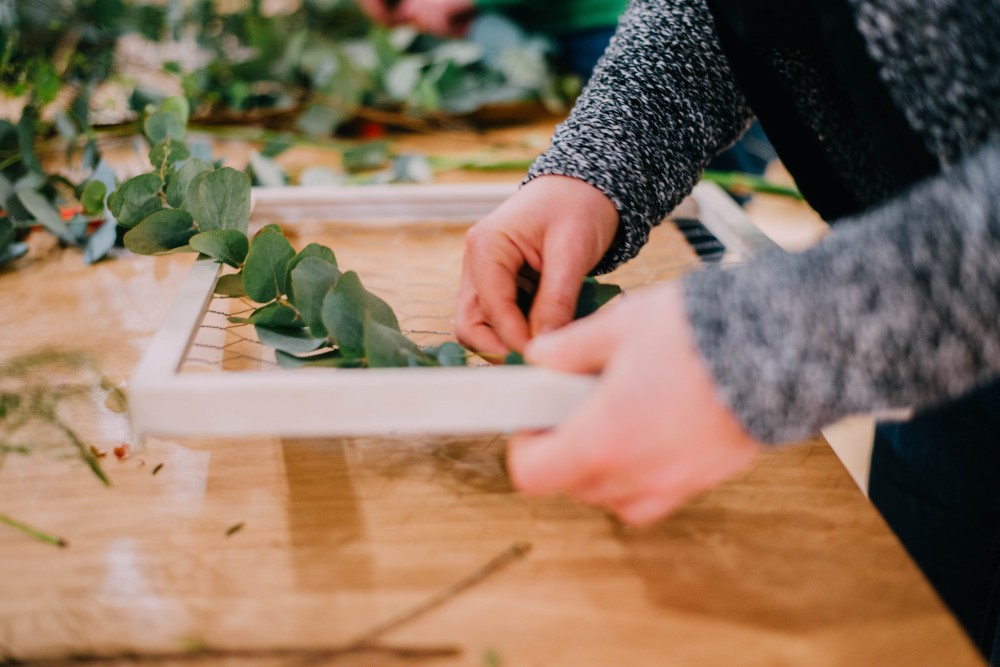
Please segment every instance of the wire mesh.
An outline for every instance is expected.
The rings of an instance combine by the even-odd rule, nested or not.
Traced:
[[[314,241],[334,249],[341,270],[357,272],[366,288],[386,300],[395,311],[403,331],[417,344],[423,346],[437,345],[454,339],[454,310],[460,276],[466,226],[451,224],[416,223],[374,228],[358,224],[312,222],[308,224],[287,224],[283,227],[296,249]],[[256,306],[246,299],[216,296],[212,300],[180,368],[180,372],[261,371],[278,368],[273,350],[258,341],[253,325],[230,322],[229,317],[246,317]],[[600,279],[621,286],[625,292],[673,279],[698,266],[702,262],[678,226],[668,221],[653,230],[650,240],[637,258]]]

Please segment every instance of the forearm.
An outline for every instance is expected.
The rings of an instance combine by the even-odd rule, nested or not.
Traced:
[[[620,217],[619,237],[596,271],[605,272],[635,255],[648,238],[649,231],[693,189],[707,160],[738,137],[751,117],[715,35],[713,20],[703,0],[676,0],[670,3],[634,0],[620,21],[618,32],[569,118],[557,129],[550,149],[536,161],[527,178],[550,174],[571,176],[587,182],[604,192],[613,201]]]
[[[817,247],[800,255],[774,253],[732,270],[703,270],[685,278],[686,306],[700,351],[710,368],[724,399],[755,437],[770,442],[797,440],[849,413],[912,406],[921,409],[945,402],[1000,374],[1000,199],[996,183],[1000,168],[1000,144],[991,144],[958,167],[919,186],[879,208],[843,222]]]

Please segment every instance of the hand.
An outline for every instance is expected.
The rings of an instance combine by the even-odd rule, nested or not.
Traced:
[[[618,214],[613,204],[601,191],[582,181],[564,176],[542,176],[530,182],[470,230],[467,239],[457,307],[456,335],[461,343],[479,352],[501,355],[511,349],[522,350],[531,336],[563,326],[572,320],[583,277],[598,263],[612,243],[618,224]],[[540,283],[527,321],[516,304],[516,277],[525,265],[539,274]]]
[[[474,7],[473,0],[402,0],[394,16],[401,22],[412,24],[420,31],[444,37],[460,37],[467,34],[474,14]]]
[[[610,507],[626,524],[648,524],[672,511],[687,500],[749,466],[761,449],[718,397],[712,377],[697,352],[685,313],[681,289],[676,284],[626,297],[591,316],[530,342],[525,352],[530,363],[568,372],[601,374],[598,388],[588,401],[551,431],[514,437],[508,449],[508,468],[516,487],[531,494],[563,493],[582,502]]]
[[[382,24],[391,25],[396,23],[393,16],[393,4],[387,0],[357,0],[358,6],[368,17],[377,22]]]

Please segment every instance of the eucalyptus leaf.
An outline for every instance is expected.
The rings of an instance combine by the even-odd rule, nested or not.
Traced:
[[[187,192],[185,204],[202,231],[214,229],[237,229],[246,235],[251,209],[251,186],[249,177],[244,173],[228,167],[223,168],[196,176],[191,182]]]
[[[192,248],[219,261],[239,269],[248,255],[249,241],[243,233],[234,229],[216,229],[199,233],[189,239],[189,243]]]
[[[510,351],[506,356],[503,361],[503,365],[525,365],[525,361],[523,356],[520,352],[514,351]]]
[[[89,265],[95,263],[106,256],[115,245],[117,238],[117,221],[109,214],[101,225],[88,239],[83,254],[84,262]]]
[[[307,257],[298,263],[291,272],[290,290],[294,304],[299,311],[304,324],[308,327],[313,337],[326,338],[329,334],[323,322],[322,316],[324,299],[341,275],[335,265],[316,257]]]
[[[347,119],[347,115],[342,111],[326,106],[315,104],[308,107],[302,115],[296,121],[297,128],[306,135],[317,137],[324,137],[329,136]]]
[[[255,310],[247,319],[248,323],[262,326],[275,327],[291,327],[300,321],[295,309],[283,303],[275,301]]]
[[[290,327],[273,327],[257,324],[256,331],[259,341],[265,345],[291,354],[302,354],[316,351],[327,343],[326,338],[315,338],[303,329]]]
[[[143,133],[152,144],[158,144],[168,138],[175,140],[183,140],[186,130],[186,119],[179,114],[169,111],[160,110],[153,113],[147,117],[143,125]]]
[[[298,183],[302,186],[317,186],[340,185],[346,181],[346,176],[342,173],[328,167],[318,166],[314,166],[303,170],[299,175]]]
[[[180,119],[182,124],[186,126],[189,121],[190,115],[190,104],[186,97],[182,96],[175,96],[164,99],[159,106],[160,111],[176,115]]]
[[[288,266],[289,275],[287,280],[291,281],[291,273],[299,263],[308,258],[315,258],[320,259],[330,264],[336,269],[338,265],[334,252],[329,248],[317,243],[310,243],[293,257]],[[290,287],[289,292],[290,298],[294,293],[294,289]]]
[[[40,224],[63,241],[75,245],[77,241],[57,209],[39,192],[29,189],[18,189],[17,196],[21,203]]]
[[[281,368],[291,369],[311,366],[316,367],[351,368],[356,368],[362,366],[362,360],[346,357],[338,350],[305,356],[296,356],[280,350],[276,350],[276,361]]]
[[[383,325],[369,317],[365,320],[363,328],[364,354],[369,367],[374,368],[417,366],[436,365],[436,360],[423,352],[411,341],[399,331]]]
[[[287,178],[283,170],[272,160],[255,151],[251,152],[249,160],[252,173],[258,185],[266,187],[281,187],[287,184]]]
[[[91,216],[95,216],[101,214],[105,208],[105,201],[108,190],[107,184],[99,180],[91,180],[86,185],[80,197],[84,213]]]
[[[382,325],[399,332],[400,328],[395,313],[389,305],[377,295],[367,292],[367,301],[368,311],[372,319]]]
[[[188,212],[176,209],[165,209],[156,212],[149,216],[125,234],[124,241],[125,247],[137,254],[148,255],[164,253],[187,245],[190,238],[194,235],[196,231],[192,217]]]
[[[4,246],[0,246],[0,267],[14,261],[27,254],[29,248],[27,244],[22,242],[17,242]]]
[[[0,217],[0,249],[14,242],[16,238],[16,228],[12,220],[6,217]]]
[[[435,358],[440,365],[445,367],[454,366],[465,366],[467,363],[467,352],[462,346],[455,342],[449,341],[439,346],[423,349],[425,353]]]
[[[186,161],[172,178],[166,190],[167,202],[172,208],[184,208],[186,204],[186,199],[189,186],[194,179],[203,174],[213,171],[214,167],[212,163],[197,157],[192,157]]]
[[[352,173],[380,168],[387,163],[389,156],[389,146],[387,141],[371,141],[348,149],[343,152],[343,166],[345,170]]]
[[[368,295],[356,273],[351,271],[343,274],[332,289],[324,297],[321,313],[322,322],[328,334],[336,343],[344,355],[350,357],[363,357],[365,352],[365,322],[370,319],[368,315]]]
[[[178,162],[186,160],[190,157],[190,152],[185,142],[173,140],[170,137],[156,144],[151,150],[149,154],[149,160],[155,169],[164,173],[171,168]]]
[[[238,297],[246,296],[246,292],[243,285],[242,273],[236,273],[234,274],[227,274],[220,277],[217,282],[215,288],[214,293],[221,296]]]
[[[265,228],[255,236],[251,243],[243,270],[244,287],[249,297],[259,303],[269,302],[281,294],[285,294],[288,264],[295,255],[294,249],[281,232],[272,228]]]
[[[115,192],[109,203],[110,210],[121,226],[132,228],[151,215],[164,207],[160,194],[162,182],[157,174],[147,173],[132,178],[124,182]]]
[[[621,293],[621,288],[616,285],[600,283],[591,277],[586,277],[583,282],[574,315],[575,319],[585,317],[595,312],[611,299]]]

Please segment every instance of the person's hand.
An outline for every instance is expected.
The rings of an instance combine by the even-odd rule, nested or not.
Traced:
[[[390,25],[396,23],[393,14],[393,3],[388,0],[357,0],[358,7],[370,18],[379,23]]]
[[[581,180],[560,176],[542,176],[528,183],[493,212],[470,229],[467,239],[457,307],[456,336],[465,346],[478,352],[501,355],[512,349],[521,351],[532,336],[563,326],[572,320],[583,279],[601,259],[613,241],[618,225],[618,214],[612,202],[599,190]],[[527,266],[541,277],[528,321],[522,314],[516,303],[517,275]]]
[[[395,18],[401,22],[408,23],[412,25],[422,32],[444,37],[460,37],[467,34],[474,14],[474,5],[473,0],[402,0],[395,14]]]
[[[579,501],[611,508],[625,523],[640,525],[656,521],[689,499],[749,466],[762,446],[749,436],[718,396],[712,378],[694,344],[678,283],[627,296],[593,315],[532,341],[525,349],[528,362],[567,372],[601,374],[599,385],[591,397],[553,430],[535,434],[522,434],[512,439],[508,451],[508,468],[516,488],[531,494],[563,493]]]

